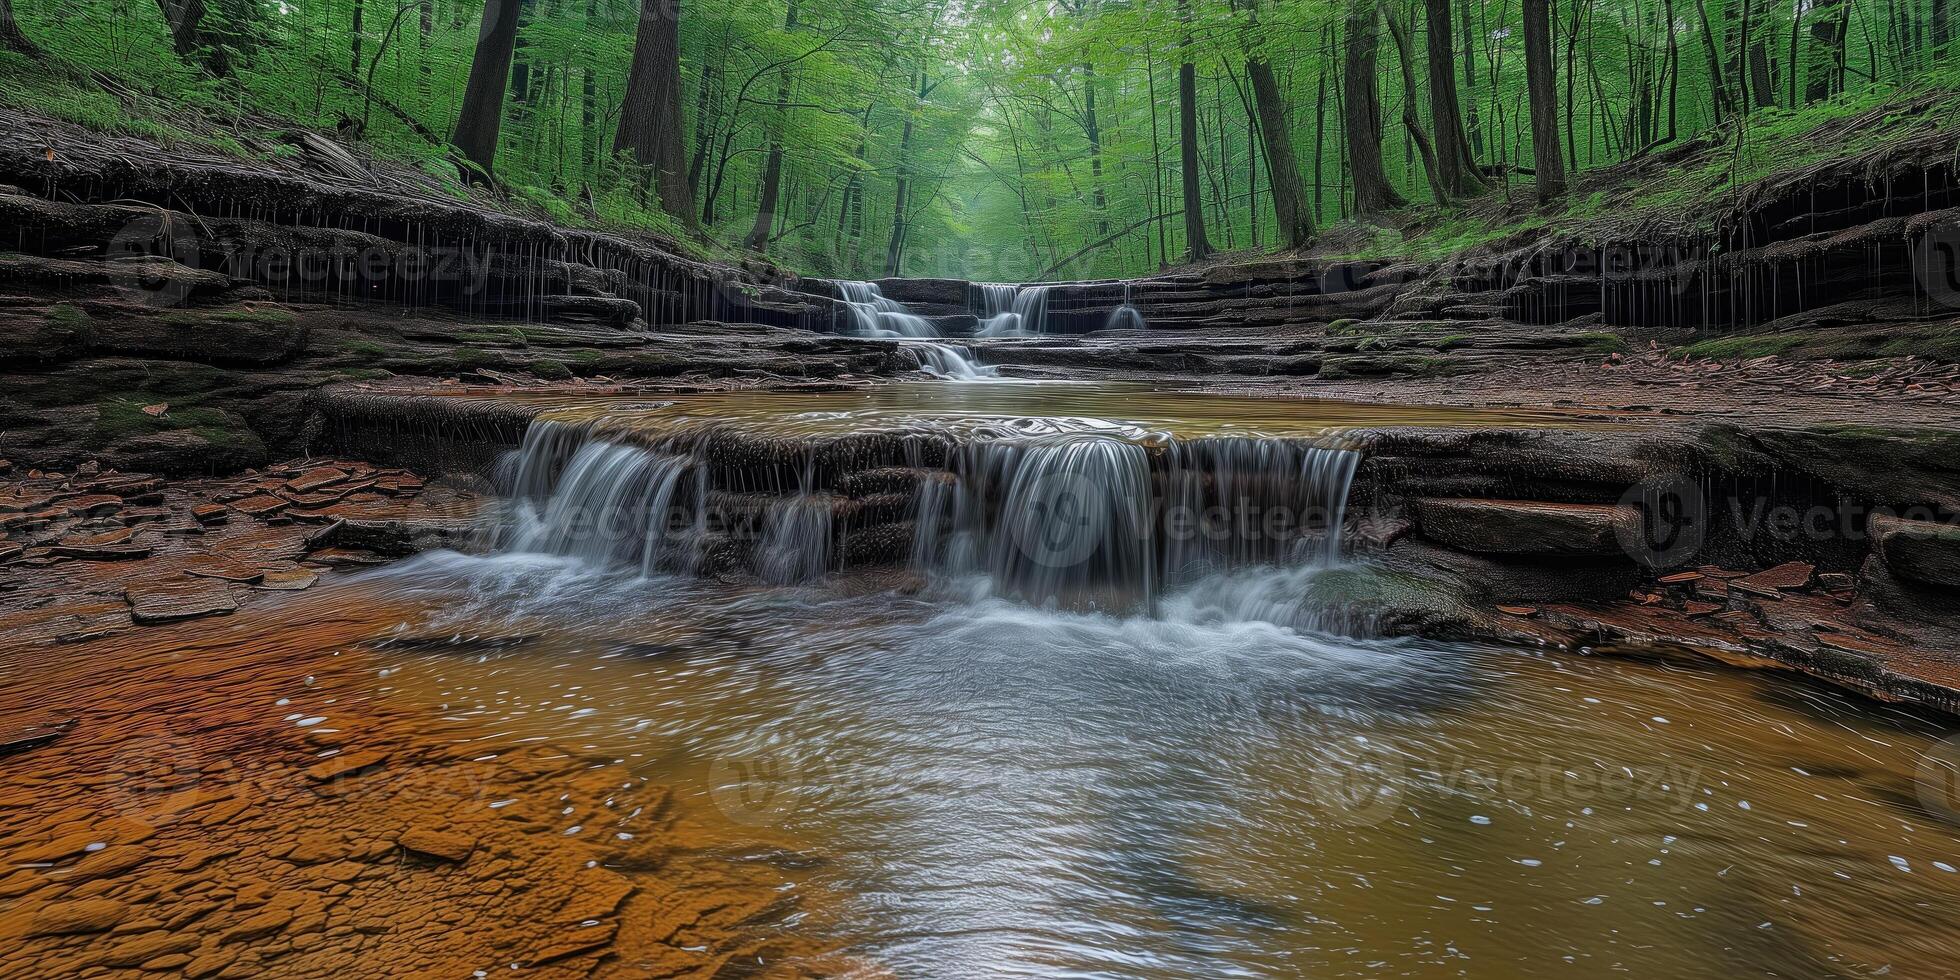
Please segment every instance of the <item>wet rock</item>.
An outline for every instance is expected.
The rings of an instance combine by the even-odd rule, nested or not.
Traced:
[[[232,508],[249,516],[264,518],[282,512],[292,505],[288,500],[268,494],[259,494],[240,499],[232,503]]]
[[[51,904],[34,913],[28,925],[27,936],[73,935],[106,932],[122,922],[131,914],[129,908],[121,902],[107,899],[82,899]]]
[[[318,579],[317,574],[304,568],[294,567],[286,569],[277,569],[267,572],[257,584],[257,588],[269,591],[299,591],[311,587]]]
[[[78,720],[71,717],[41,719],[0,730],[0,757],[28,751],[54,743],[74,728]]]
[[[191,508],[191,515],[198,522],[207,524],[223,522],[229,518],[229,508],[222,504],[210,503],[197,505]]]
[[[113,877],[140,866],[151,857],[151,852],[144,847],[132,845],[123,845],[106,848],[88,855],[63,873],[63,880],[73,883],[77,883],[98,878]]]
[[[1882,515],[1874,515],[1867,524],[1876,552],[1890,571],[1899,578],[1914,584],[1949,589],[1960,588],[1960,528],[1948,524],[1908,520]]]
[[[1621,541],[1640,541],[1641,519],[1638,509],[1622,505],[1595,505],[1509,500],[1431,498],[1415,501],[1420,531],[1426,538],[1459,550],[1480,554],[1544,556],[1605,556],[1625,554]]]
[[[1778,592],[1799,590],[1807,587],[1811,581],[1815,570],[1813,565],[1791,562],[1733,581],[1732,586],[1752,591],[1772,590]]]
[[[150,547],[142,545],[100,545],[102,546],[57,544],[51,550],[54,555],[73,560],[108,562],[137,560],[149,557],[154,552]]]
[[[403,849],[419,856],[454,863],[464,862],[477,846],[474,840],[461,834],[424,828],[416,828],[403,832],[396,840]]]
[[[183,568],[184,573],[191,576],[241,584],[252,584],[260,582],[265,576],[265,572],[257,568],[235,563],[227,563],[211,560],[201,560],[192,562]]]
[[[263,911],[247,919],[223,933],[219,938],[219,944],[224,945],[260,939],[283,930],[293,919],[295,914],[291,908],[269,907]]]
[[[285,484],[285,488],[296,493],[307,494],[345,482],[349,475],[343,470],[332,467],[320,467],[308,470],[290,480]]]
[[[59,501],[58,506],[66,510],[71,516],[101,516],[114,513],[123,507],[125,501],[120,497],[108,494],[91,494]]]
[[[309,780],[319,783],[361,774],[378,767],[387,760],[389,753],[380,749],[343,753],[329,758],[308,768],[305,774]]]
[[[130,586],[125,591],[125,597],[131,607],[131,617],[138,625],[153,625],[213,615],[229,614],[237,609],[237,602],[226,583],[212,579],[186,578],[184,579]]]

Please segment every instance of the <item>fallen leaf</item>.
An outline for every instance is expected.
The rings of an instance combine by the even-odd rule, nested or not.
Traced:
[[[147,415],[152,417],[159,418],[163,417],[168,411],[169,407],[168,403],[161,403],[157,404],[143,406],[141,410]]]

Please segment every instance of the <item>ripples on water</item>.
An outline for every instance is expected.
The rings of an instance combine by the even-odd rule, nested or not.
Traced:
[[[603,577],[556,558],[435,555],[368,581],[452,606],[430,628],[538,633],[536,642],[504,650],[404,654],[391,680],[449,715],[610,751],[633,771],[708,798],[732,819],[795,839],[819,856],[814,881],[848,897],[839,937],[852,952],[905,976],[1571,976],[1610,970],[1643,977],[1948,975],[1960,895],[1960,840],[1923,802],[1915,776],[1939,726],[1784,678],[1684,665],[1322,635],[1262,576],[1208,582],[1167,598],[1160,619],[1047,612],[988,596],[984,582],[946,583],[921,596],[732,587],[688,579]]]

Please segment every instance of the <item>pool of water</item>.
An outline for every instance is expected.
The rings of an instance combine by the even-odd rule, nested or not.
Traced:
[[[1506,428],[1591,428],[1629,421],[1632,416],[1542,408],[1471,408],[1246,395],[1157,386],[1138,382],[1037,382],[991,381],[965,384],[934,382],[899,383],[826,391],[744,391],[647,397],[588,397],[548,393],[500,395],[549,406],[543,418],[563,422],[597,422],[610,429],[638,428],[660,432],[701,424],[735,424],[749,432],[785,436],[840,435],[882,430],[934,428],[953,432],[1017,434],[1093,431],[1134,438],[1229,436],[1313,437],[1348,429],[1404,426]]]
[[[983,580],[939,581],[923,589],[751,588],[689,578],[607,574],[559,557],[436,555],[370,575],[353,586],[422,612],[403,632],[463,637],[450,646],[382,649],[383,684],[449,719],[506,737],[582,746],[793,848],[807,893],[836,896],[820,928],[871,975],[1530,977],[1944,976],[1952,971],[1951,923],[1960,917],[1960,838],[1946,810],[1950,753],[1943,725],[1775,675],[1736,672],[1697,662],[1646,661],[1479,646],[1347,638],[1314,629],[1315,616],[1287,604],[1319,569],[1246,570],[1179,589],[1153,618],[1045,611],[990,595]]]

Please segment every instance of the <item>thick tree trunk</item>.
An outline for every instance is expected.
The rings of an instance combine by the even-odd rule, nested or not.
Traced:
[[[1932,57],[1936,59],[1943,55],[1952,40],[1952,30],[1949,0],[1931,0],[1931,30],[1930,43],[1932,47]]]
[[[1258,118],[1258,127],[1267,162],[1268,178],[1277,221],[1283,242],[1290,247],[1303,247],[1315,234],[1314,217],[1307,205],[1303,184],[1287,121],[1283,99],[1272,66],[1263,57],[1254,57],[1247,60],[1246,69]]]
[[[174,51],[187,63],[200,64],[211,74],[218,77],[232,77],[233,70],[224,48],[205,28],[206,5],[202,0],[157,0],[171,34]]]
[[[633,59],[626,85],[613,152],[630,157],[634,163],[651,169],[663,210],[692,230],[696,226],[693,193],[683,152],[679,36],[681,0],[641,0],[641,14]]]
[[[42,55],[41,51],[21,30],[16,19],[10,0],[0,0],[0,49],[6,50],[36,58]]]
[[[1559,121],[1554,60],[1552,54],[1550,14],[1548,0],[1523,0],[1526,63],[1538,199],[1544,203],[1565,194],[1565,174],[1559,139]]]
[[[1344,118],[1349,159],[1354,188],[1355,215],[1363,217],[1405,206],[1406,202],[1386,178],[1381,152],[1382,126],[1378,81],[1379,29],[1376,0],[1350,0],[1346,19],[1345,94]]]
[[[521,0],[489,0],[483,12],[476,46],[453,141],[464,156],[486,175],[492,174],[503,116],[503,108],[519,24]],[[478,174],[464,172],[465,180],[476,179]]]
[[[779,76],[777,112],[770,135],[770,143],[763,173],[756,219],[744,242],[744,247],[754,251],[765,251],[771,239],[778,207],[784,159],[783,141],[790,98],[792,77],[789,69],[785,66]],[[793,35],[797,29],[799,12],[796,0],[791,0],[786,17],[785,32]]]
[[[1841,91],[1845,66],[1849,9],[1842,0],[1816,0],[1810,11],[1810,57],[1805,93],[1806,104],[1828,99]]]
[[[1451,0],[1424,0],[1427,37],[1429,85],[1439,178],[1446,191],[1456,198],[1480,193],[1487,188],[1478,174],[1476,161],[1462,123],[1455,73]]]
[[[1188,30],[1181,44],[1182,58],[1179,75],[1180,140],[1184,216],[1188,261],[1202,261],[1213,252],[1207,236],[1203,209],[1199,149],[1196,67],[1191,60],[1193,42]],[[1188,4],[1180,0],[1182,13],[1188,21]]]

